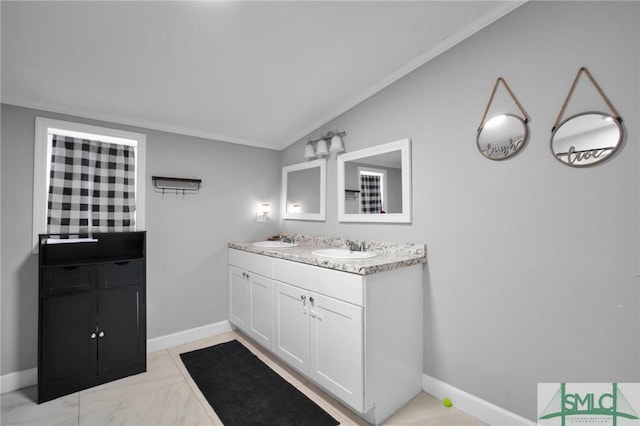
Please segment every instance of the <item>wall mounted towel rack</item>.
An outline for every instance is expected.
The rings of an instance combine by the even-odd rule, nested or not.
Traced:
[[[357,200],[359,196],[360,192],[359,190],[345,189],[345,199],[348,200]]]
[[[175,191],[176,194],[182,193],[184,195],[187,193],[196,193],[200,188],[202,180],[201,179],[181,178],[172,177],[152,176],[154,191],[159,192],[163,194],[167,191]]]

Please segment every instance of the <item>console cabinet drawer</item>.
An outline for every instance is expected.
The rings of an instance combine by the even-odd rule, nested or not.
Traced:
[[[43,278],[41,282],[42,287],[41,290],[43,296],[54,296],[59,295],[93,291],[96,287],[96,267],[93,265],[75,266],[51,268],[47,268],[43,270]]]
[[[136,261],[126,261],[101,264],[98,269],[98,281],[100,289],[105,289],[137,285],[144,282],[144,270],[143,263],[140,259]]]

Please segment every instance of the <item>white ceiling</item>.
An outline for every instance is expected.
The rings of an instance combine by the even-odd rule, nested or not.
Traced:
[[[225,141],[280,150],[524,3],[520,1],[320,1],[276,1],[78,2],[1,2],[1,101],[6,103]]]

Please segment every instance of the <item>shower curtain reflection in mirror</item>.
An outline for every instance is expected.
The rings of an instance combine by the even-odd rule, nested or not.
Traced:
[[[385,197],[384,196],[384,188],[386,181],[384,178],[385,174],[383,170],[379,171],[370,170],[359,168],[361,204],[360,209],[360,213],[367,214],[384,214],[386,210],[384,206]]]

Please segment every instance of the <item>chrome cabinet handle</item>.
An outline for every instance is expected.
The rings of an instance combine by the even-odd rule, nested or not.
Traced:
[[[314,302],[314,298],[312,297],[310,297],[310,303],[313,304]]]

